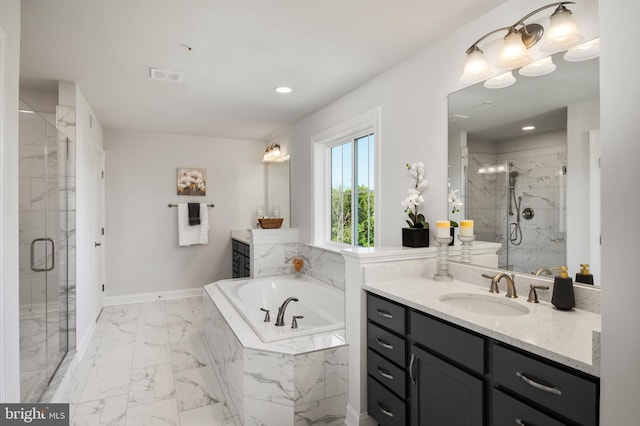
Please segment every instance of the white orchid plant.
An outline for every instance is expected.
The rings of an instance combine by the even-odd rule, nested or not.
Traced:
[[[424,198],[422,194],[423,189],[427,184],[427,180],[424,179],[424,165],[422,162],[408,163],[407,162],[406,167],[411,177],[410,182],[411,186],[407,198],[401,203],[409,217],[406,221],[410,228],[429,228],[429,224],[426,221],[424,215],[418,212],[420,204],[424,203]]]
[[[448,201],[451,207],[451,213],[454,214],[460,212],[460,208],[464,204],[461,200],[458,194],[458,190],[450,190],[448,197]],[[457,227],[459,226],[456,221],[450,220],[450,225],[453,227]]]

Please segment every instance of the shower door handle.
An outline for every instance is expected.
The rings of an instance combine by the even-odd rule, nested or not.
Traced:
[[[30,261],[31,265],[31,270],[35,272],[45,272],[52,271],[55,266],[55,243],[53,239],[49,238],[37,238],[31,241],[31,252],[30,250],[31,257]],[[37,268],[35,265],[35,246],[37,242],[43,242],[50,243],[52,251],[51,254],[51,265],[52,266],[48,267],[48,260],[47,251],[45,251],[45,268]]]

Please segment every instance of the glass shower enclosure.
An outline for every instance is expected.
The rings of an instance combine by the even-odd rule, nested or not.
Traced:
[[[21,100],[20,105],[19,138],[19,264],[20,358],[21,402],[37,402],[46,389],[69,349],[69,285],[73,262],[70,258],[70,248],[73,244],[75,223],[72,210],[74,183],[71,145],[68,138],[58,131],[55,126],[56,118],[54,113],[38,113]]]

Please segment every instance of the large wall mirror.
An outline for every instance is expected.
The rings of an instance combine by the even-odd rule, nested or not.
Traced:
[[[580,264],[588,263],[596,284],[600,284],[600,264],[599,115],[599,62],[597,58],[579,62],[566,61],[561,52],[551,57],[557,67],[553,73],[535,77],[522,76],[515,70],[516,84],[500,89],[488,89],[480,82],[448,96],[449,132],[449,185],[452,190],[458,189],[464,203],[460,213],[451,219],[474,219],[476,240],[502,243],[499,252],[499,268],[529,274],[540,269],[568,265],[571,276],[580,270]]]
[[[266,209],[265,214],[269,216],[276,216],[284,218],[282,228],[290,228],[290,161],[284,161],[282,162],[270,162],[264,163],[266,166],[266,199],[265,205]]]

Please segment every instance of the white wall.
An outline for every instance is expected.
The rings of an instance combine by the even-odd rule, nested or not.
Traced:
[[[381,245],[400,245],[405,213],[400,205],[407,188],[406,170],[404,166],[408,161],[423,161],[425,165],[425,176],[429,183],[426,188],[424,209],[427,220],[431,223],[447,217],[447,94],[462,88],[459,78],[465,61],[465,51],[479,36],[490,30],[507,25],[530,12],[533,7],[529,0],[513,0],[470,23],[349,94],[296,124],[292,133],[292,223],[301,229],[302,241],[310,241],[311,217],[311,177],[308,172],[311,162],[310,137],[374,107],[382,106],[382,120],[381,131],[376,140],[382,142],[382,183],[376,194],[385,208],[376,214],[376,225],[381,231]],[[583,33],[589,40],[598,34],[597,0],[588,0],[571,7]],[[482,48],[489,57],[493,54],[492,46]],[[540,57],[541,52],[533,51],[531,56]]]
[[[637,116],[640,109],[640,81],[637,75],[640,61],[636,55],[629,55],[628,47],[637,23],[638,3],[634,0],[600,1],[602,53],[601,58],[601,132],[600,136],[602,159],[602,259],[604,288],[602,300],[601,426],[638,424],[640,417],[640,405],[637,400],[640,387],[640,335],[638,331],[640,290],[637,280],[638,246],[640,231],[635,218],[640,210],[640,193],[638,189],[638,178],[640,121]]]
[[[265,173],[263,164],[264,144],[257,141],[236,140],[123,130],[107,130],[105,137],[106,163],[106,254],[107,260],[106,297],[196,288],[217,280],[231,277],[232,264],[230,230],[251,228],[255,222],[255,206],[264,204]],[[215,203],[215,208],[208,209],[210,222],[209,246],[178,247],[177,208],[168,208],[168,203],[195,202]],[[202,197],[176,196],[176,169],[180,167],[207,168],[207,195]]]
[[[103,147],[103,130],[99,120],[95,117],[87,100],[79,88],[74,83],[60,83],[60,102],[73,99],[74,105],[76,109],[76,260],[76,336],[78,348],[83,348],[91,336],[97,315],[96,308],[96,280],[94,268],[94,231],[93,227],[95,211],[93,203],[95,187],[91,184],[94,180],[94,154],[97,146]]]
[[[0,163],[0,273],[0,374],[0,402],[20,402],[19,354],[18,303],[18,185],[18,102],[20,43],[20,0],[3,0],[0,4]]]

